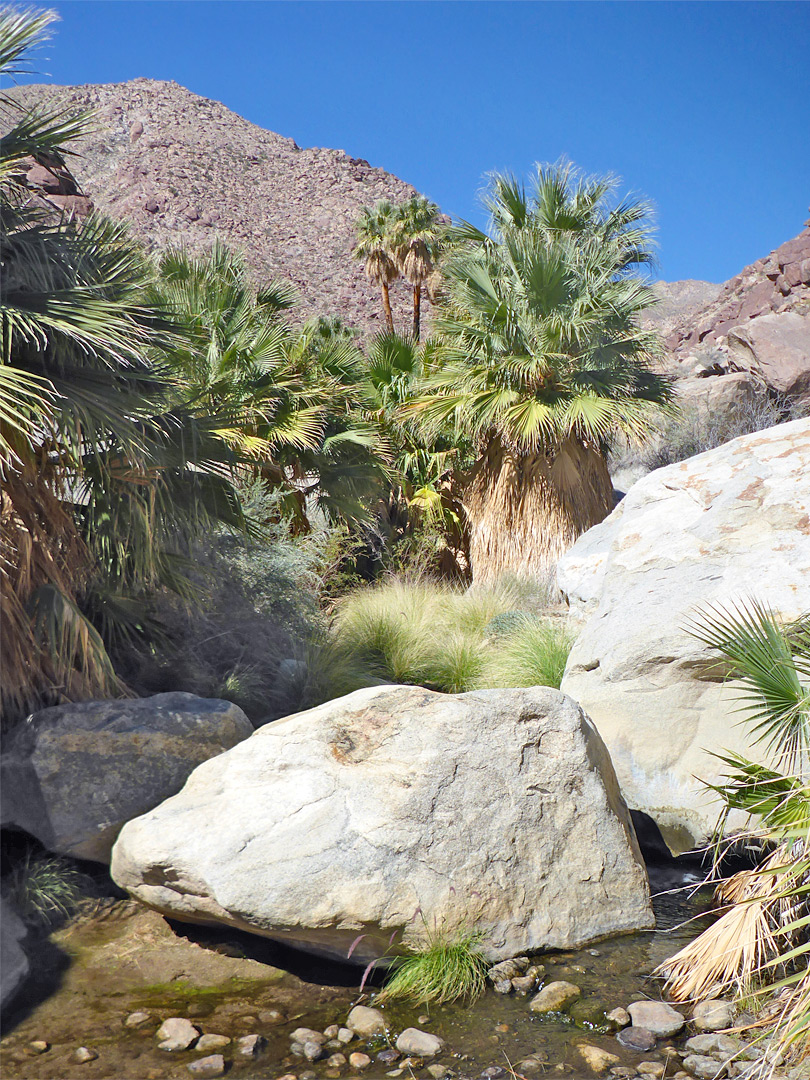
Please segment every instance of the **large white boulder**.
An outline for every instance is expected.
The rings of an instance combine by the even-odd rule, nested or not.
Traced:
[[[231,702],[176,692],[146,698],[83,702],[52,707],[37,712],[6,734],[0,765],[3,826],[22,830],[37,838],[48,850],[78,858],[107,862],[120,826],[179,791],[192,769],[202,761],[225,750],[251,735],[253,727],[241,709]]]
[[[360,962],[425,941],[430,933],[481,930],[485,955],[493,961],[543,947],[568,948],[613,933],[652,925],[645,870],[608,754],[596,730],[577,704],[554,689],[536,688],[443,695],[417,687],[387,686],[365,689],[261,728],[241,745],[197,767],[180,793],[124,827],[114,848],[111,869],[114,879],[135,897],[173,918],[202,923],[224,923],[345,961],[356,938],[352,959]]]
[[[571,653],[562,686],[590,715],[608,746],[627,804],[651,815],[677,845],[701,839],[714,827],[719,806],[696,778],[716,782],[724,770],[708,751],[732,750],[763,758],[736,710],[740,703],[733,685],[723,685],[717,671],[706,670],[710,651],[683,629],[690,618],[706,603],[734,604],[755,597],[789,620],[810,609],[810,420],[799,420],[737,439],[716,449],[659,470],[638,481],[608,519],[583,535],[558,564],[558,584],[573,607],[588,617]]]

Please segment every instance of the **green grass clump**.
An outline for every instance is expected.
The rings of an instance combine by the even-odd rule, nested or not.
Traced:
[[[537,592],[518,582],[508,582],[493,588],[463,590],[425,579],[406,581],[396,579],[352,594],[339,605],[329,637],[309,663],[317,668],[318,701],[336,697],[361,687],[389,683],[419,685],[445,693],[460,693],[475,689],[543,685],[559,687],[573,638],[561,620],[549,620],[536,613]]]
[[[378,1001],[406,1000],[419,1004],[435,1004],[463,999],[469,1000],[480,995],[485,987],[487,963],[479,949],[481,934],[477,932],[460,932],[456,937],[445,939],[434,935],[427,947],[396,963],[393,973],[378,996]]]
[[[543,620],[530,616],[523,616],[522,620],[500,640],[485,674],[490,686],[513,687],[541,685],[559,689],[574,638],[569,628],[550,620]]]
[[[29,851],[10,872],[9,896],[14,907],[27,922],[41,926],[53,926],[70,917],[77,909],[81,901],[93,893],[93,882],[68,860],[61,857],[34,855]]]

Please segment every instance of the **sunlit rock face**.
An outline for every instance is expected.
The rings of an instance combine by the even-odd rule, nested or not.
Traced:
[[[575,703],[556,690],[536,688],[443,695],[417,687],[385,686],[366,689],[261,728],[246,742],[195,770],[179,794],[124,828],[113,852],[112,875],[136,898],[175,918],[204,923],[225,923],[335,958],[361,962],[423,942],[431,931],[481,930],[485,955],[494,961],[528,950],[572,947],[609,934],[652,925],[645,870],[608,754],[593,725]]]
[[[611,754],[624,797],[630,806],[646,812],[683,844],[706,837],[715,824],[719,806],[700,781],[718,782],[725,768],[708,752],[730,750],[767,760],[764,749],[753,743],[749,729],[740,724],[738,692],[733,684],[725,684],[714,654],[686,631],[687,623],[707,604],[735,605],[755,597],[788,621],[810,610],[810,420],[799,420],[734,440],[716,449],[656,471],[637,482],[609,517],[578,540],[558,564],[558,583],[572,606],[588,617],[570,655],[562,687],[593,719]]]

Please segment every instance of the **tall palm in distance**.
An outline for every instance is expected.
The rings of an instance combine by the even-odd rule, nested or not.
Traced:
[[[394,240],[396,260],[401,274],[413,287],[413,340],[418,343],[420,339],[421,306],[422,289],[436,269],[441,246],[442,226],[437,205],[422,195],[417,195],[396,206],[392,231]]]
[[[395,206],[387,199],[381,199],[372,206],[363,207],[356,223],[357,241],[352,255],[355,259],[364,261],[366,275],[371,283],[380,287],[385,320],[388,332],[395,332],[388,287],[398,278],[400,273],[395,254],[396,244],[393,230],[396,216]]]
[[[612,487],[605,459],[605,449],[613,436],[642,437],[671,396],[667,381],[650,370],[658,347],[656,335],[639,327],[638,315],[655,301],[653,291],[636,269],[653,260],[648,205],[638,200],[613,201],[618,181],[611,177],[584,177],[566,163],[539,167],[529,192],[511,176],[494,176],[486,201],[492,219],[489,233],[463,222],[449,231],[450,250],[443,264],[445,296],[434,324],[440,353],[435,370],[426,376],[419,398],[410,406],[428,427],[442,429],[449,423],[476,442],[478,456],[463,498],[469,524],[473,580],[487,582],[506,572],[542,576],[577,535],[601,520],[612,509]]]

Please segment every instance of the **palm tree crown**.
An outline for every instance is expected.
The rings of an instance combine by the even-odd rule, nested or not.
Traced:
[[[480,566],[527,570],[555,557],[577,534],[605,516],[612,506],[612,490],[602,451],[617,432],[639,438],[671,394],[666,380],[650,371],[658,347],[656,336],[638,326],[638,314],[655,301],[651,286],[633,271],[653,258],[647,205],[637,201],[610,202],[618,183],[614,178],[583,177],[566,164],[539,167],[529,195],[512,176],[495,176],[486,201],[492,220],[489,234],[464,223],[449,231],[450,252],[443,265],[446,297],[435,324],[441,359],[413,406],[429,426],[441,427],[450,422],[477,440],[481,457],[469,491],[468,512],[484,527]],[[524,496],[544,489],[557,508],[545,525],[519,522]]]
[[[365,261],[365,272],[370,281],[381,288],[384,311],[388,331],[393,332],[393,319],[388,292],[390,283],[396,280],[399,275],[399,269],[395,256],[395,243],[393,229],[396,213],[393,204],[388,199],[382,199],[370,207],[363,207],[359,218],[356,223],[357,241],[353,252],[354,258]]]

